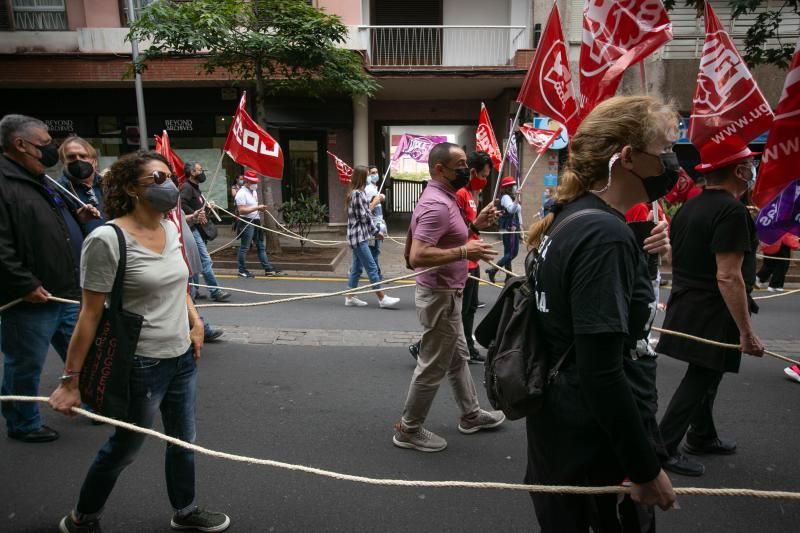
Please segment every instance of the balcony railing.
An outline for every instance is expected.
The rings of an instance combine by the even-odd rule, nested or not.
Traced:
[[[445,26],[358,26],[361,44],[368,54],[372,67],[475,66],[503,66],[509,64],[516,50],[529,47],[525,26]]]

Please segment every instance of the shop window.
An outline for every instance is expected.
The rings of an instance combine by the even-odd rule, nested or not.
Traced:
[[[224,116],[216,115],[215,118],[215,134],[220,135],[227,135],[229,129],[232,122],[232,116]]]
[[[54,31],[67,29],[67,24],[65,4],[65,0],[13,0],[12,5],[14,29],[19,30],[47,30]]]

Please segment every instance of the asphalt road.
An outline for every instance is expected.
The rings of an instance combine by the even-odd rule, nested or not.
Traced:
[[[414,364],[403,346],[354,347],[258,345],[227,341],[206,346],[201,364],[198,405],[198,443],[214,449],[372,477],[521,482],[525,465],[525,436],[522,422],[507,423],[497,431],[465,436],[457,432],[457,410],[447,387],[442,387],[425,426],[449,440],[448,450],[435,455],[397,449],[391,444],[392,424],[398,420]],[[198,503],[231,514],[234,532],[490,531],[538,531],[527,494],[456,489],[384,488],[324,479],[305,474],[197,456]],[[708,473],[700,479],[672,476],[675,486],[734,487],[800,491],[798,411],[800,385],[784,379],[780,361],[745,358],[741,374],[726,376],[720,388],[716,411],[721,435],[739,440],[739,454],[705,459]],[[0,437],[0,531],[21,532],[55,531],[59,518],[73,506],[87,467],[112,429],[92,426],[85,419],[70,420],[45,409],[45,421],[63,434],[58,442],[31,446]],[[251,308],[206,309],[203,313],[216,325],[261,328],[369,329],[415,331],[419,329],[413,309],[412,288],[397,290],[403,300],[399,310],[378,310],[373,296],[367,308],[344,308],[342,298]],[[658,514],[660,532],[791,532],[799,530],[800,503],[734,498],[681,497],[681,509]],[[170,513],[163,476],[163,444],[148,439],[137,461],[123,474],[109,502],[103,520],[105,531],[167,532]],[[764,300],[755,324],[765,339],[798,341],[797,296]],[[224,279],[225,284],[265,291],[300,292],[341,290],[344,282]],[[659,371],[659,388],[665,405],[685,370],[684,364],[662,356]],[[51,356],[44,372],[42,394],[48,394],[61,368],[56,356]],[[483,299],[490,303],[497,289],[482,288]],[[471,367],[477,384],[482,382],[482,367]],[[237,295],[235,302],[256,301],[262,297]]]

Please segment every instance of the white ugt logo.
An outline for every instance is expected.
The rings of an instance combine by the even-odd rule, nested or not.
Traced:
[[[724,106],[729,98],[732,90],[737,83],[750,79],[750,74],[744,63],[738,55],[716,38],[712,38],[704,46],[700,67],[700,76],[708,79],[701,81],[702,89],[705,94],[698,96],[698,102],[706,104],[715,112]]]

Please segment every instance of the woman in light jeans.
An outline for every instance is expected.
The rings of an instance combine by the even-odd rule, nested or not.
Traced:
[[[138,152],[121,157],[104,180],[105,207],[112,224],[122,230],[126,244],[126,268],[122,284],[122,303],[126,311],[143,316],[143,321],[133,360],[129,384],[130,397],[125,421],[144,428],[151,428],[160,410],[166,434],[188,442],[195,441],[195,405],[197,378],[196,360],[200,357],[204,334],[203,324],[186,290],[189,271],[181,251],[178,227],[163,215],[176,207],[178,196],[167,161],[156,152]],[[81,370],[101,319],[107,296],[111,293],[119,262],[119,245],[116,231],[110,226],[100,226],[85,240],[81,256],[82,305],[75,330],[70,343],[61,383],[51,396],[48,403],[58,411],[71,416],[71,408],[80,405],[79,382]],[[121,472],[133,462],[146,435],[117,427],[114,433],[98,452],[84,480],[75,509],[62,519],[59,528],[62,533],[86,533],[100,531],[99,517]],[[202,510],[195,503],[195,472],[194,451],[168,444],[165,456],[167,493],[173,510],[170,526],[174,529],[190,529],[207,532],[225,531],[231,523],[227,514]]]
[[[381,241],[384,237],[372,214],[372,208],[365,192],[366,181],[368,170],[366,166],[356,166],[353,172],[346,201],[347,209],[347,238],[353,253],[353,258],[349,274],[348,287],[352,289],[357,287],[362,270],[366,270],[369,279],[375,289],[381,289],[379,283],[381,279],[377,265],[369,248],[369,241],[371,237]],[[380,308],[393,308],[399,303],[399,298],[388,296],[382,291],[376,291]],[[366,301],[362,300],[355,296],[347,296],[344,305],[362,307],[368,305]],[[372,202],[379,201],[380,195],[376,195]]]

